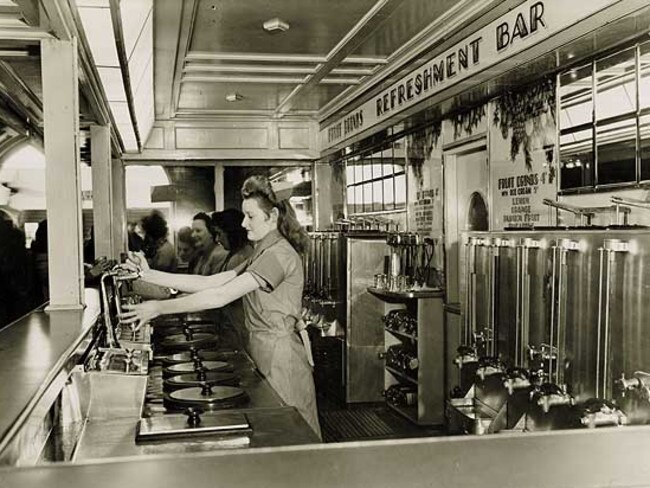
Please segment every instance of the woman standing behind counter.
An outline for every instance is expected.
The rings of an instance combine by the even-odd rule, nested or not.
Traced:
[[[316,433],[320,436],[309,344],[305,331],[299,329],[304,278],[300,253],[304,250],[307,239],[306,233],[299,223],[287,198],[277,197],[266,177],[252,176],[243,183],[242,190],[244,219],[241,225],[246,229],[249,240],[255,243],[254,255],[235,269],[208,276],[176,275],[152,270],[136,255],[131,255],[132,265],[142,266],[142,279],[161,286],[172,287],[192,294],[175,299],[162,301],[150,301],[135,305],[128,305],[122,319],[139,326],[160,315],[190,312],[222,307],[243,296],[245,323],[249,336],[249,351],[258,368],[286,403],[296,408]]]

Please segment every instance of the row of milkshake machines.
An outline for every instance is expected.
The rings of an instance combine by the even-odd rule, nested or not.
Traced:
[[[459,382],[449,399],[447,411],[450,431],[480,434],[511,430],[528,431],[641,424],[650,422],[650,335],[646,329],[650,315],[650,231],[615,228],[553,228],[531,231],[478,232],[466,234],[461,266],[462,318],[461,344],[453,361],[459,370]]]
[[[460,344],[446,359],[447,397],[446,415],[448,432],[482,434],[508,430],[531,431],[648,423],[650,419],[650,335],[646,331],[646,321],[650,315],[650,231],[615,226],[611,228],[555,228],[466,233],[460,244],[460,330],[455,329],[451,320],[445,324],[447,341]],[[305,306],[302,317],[319,333],[314,343],[317,358],[316,379],[347,402],[381,401],[384,360],[377,361],[384,351],[384,310],[364,292],[373,285],[398,293],[434,285],[430,279],[434,242],[412,233],[315,232],[311,234],[311,246],[305,262]],[[332,354],[332,348],[319,350],[328,338],[339,339],[339,351]]]

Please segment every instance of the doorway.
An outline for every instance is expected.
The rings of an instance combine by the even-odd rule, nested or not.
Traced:
[[[460,277],[462,253],[462,234],[468,231],[487,231],[489,226],[488,187],[489,176],[486,140],[482,139],[444,152],[445,214],[446,281],[447,304],[455,304],[460,302]]]

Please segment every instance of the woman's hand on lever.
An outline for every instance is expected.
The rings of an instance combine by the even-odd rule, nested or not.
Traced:
[[[148,262],[145,256],[142,252],[135,252],[129,251],[127,260],[124,264],[127,268],[131,269],[136,272],[141,273],[150,269]]]
[[[159,302],[155,300],[151,300],[137,304],[125,304],[121,307],[127,311],[120,314],[119,318],[122,323],[129,325],[135,330],[139,330],[142,325],[144,325],[160,315],[159,306]]]

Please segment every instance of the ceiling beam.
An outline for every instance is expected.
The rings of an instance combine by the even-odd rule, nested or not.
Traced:
[[[109,0],[110,9],[116,49],[120,66],[121,75],[127,100],[127,104],[131,122],[137,146],[137,150],[141,151],[143,144],[140,137],[140,133],[135,111],[135,103],[132,84],[130,78],[130,74],[128,60],[124,43],[124,37],[122,27],[122,18],[120,4],[120,0]]]
[[[0,28],[0,40],[19,41],[40,41],[52,37],[52,35],[38,28],[26,27],[6,27],[4,28]]]
[[[302,84],[306,81],[304,77],[251,76],[229,76],[207,75],[203,76],[195,75],[185,75],[180,82],[184,83],[188,82],[203,83],[250,83],[273,84]],[[360,83],[360,78],[321,78],[318,83],[324,84],[355,85]]]
[[[70,40],[73,35],[71,27],[67,24],[64,11],[69,8],[65,0],[39,0],[48,21],[42,23],[41,27],[46,30],[52,31],[56,38],[62,40]]]
[[[181,20],[180,29],[176,51],[174,74],[172,85],[172,97],[170,107],[170,117],[173,117],[179,105],[182,70],[189,51],[196,17],[198,9],[198,2],[195,0],[187,0],[182,2],[183,6]]]
[[[88,102],[88,108],[93,112],[89,114],[95,118],[95,123],[102,125],[111,125],[111,144],[114,157],[120,157],[123,151],[124,146],[113,116],[108,104],[108,100],[96,67],[79,12],[75,2],[70,2],[66,14],[72,27],[74,34],[78,38],[80,73],[79,88]]]
[[[307,81],[296,88],[280,102],[275,111],[275,116],[280,116],[289,111],[297,98],[315,87],[335,68],[357,48],[371,33],[375,31],[382,22],[386,20],[404,0],[378,0],[373,6],[353,27],[327,55],[325,60],[313,75],[309,75]]]
[[[11,65],[4,61],[0,61],[0,82],[6,87],[13,97],[19,99],[26,111],[32,114],[31,119],[34,122],[43,120],[43,109],[42,102],[39,98],[18,75]]]
[[[316,72],[317,66],[312,67],[308,66],[250,65],[232,64],[208,65],[206,64],[189,64],[182,70],[186,73],[262,73],[285,74],[312,74]],[[368,76],[373,74],[374,70],[370,68],[336,68],[331,71],[331,74],[359,76]]]
[[[38,3],[38,0],[13,0],[21,10],[22,16],[27,25],[34,27],[38,27],[40,24],[40,11]]]
[[[189,62],[198,61],[227,61],[258,62],[299,63],[305,63],[318,64],[325,63],[329,60],[327,56],[302,55],[294,54],[256,53],[216,53],[196,51],[191,51],[186,54],[185,61]],[[340,62],[343,64],[359,64],[382,65],[387,63],[386,57],[382,56],[346,56]],[[394,0],[400,2],[404,0]]]

